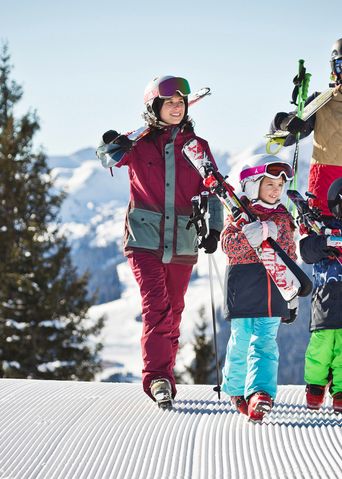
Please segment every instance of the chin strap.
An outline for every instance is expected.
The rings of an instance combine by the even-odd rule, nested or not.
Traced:
[[[259,200],[252,201],[252,205],[255,206],[255,205],[259,205],[266,208],[271,209],[275,209],[279,206],[280,202],[280,200],[279,199],[276,203],[272,204],[267,203],[259,199]]]

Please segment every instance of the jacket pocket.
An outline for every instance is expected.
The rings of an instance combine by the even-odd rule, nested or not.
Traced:
[[[127,242],[127,246],[144,248],[153,250],[157,250],[160,245],[160,227],[162,214],[160,213],[138,208],[134,208],[128,212],[128,229],[129,229]]]
[[[188,231],[186,228],[186,226],[189,220],[189,216],[177,216],[177,229],[176,252],[177,255],[196,255],[198,251],[197,238],[196,230],[193,224]]]

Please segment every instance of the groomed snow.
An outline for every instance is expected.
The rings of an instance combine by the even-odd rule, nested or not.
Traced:
[[[304,386],[281,386],[273,409],[262,425],[250,423],[233,409],[226,396],[219,401],[211,386],[191,385],[179,385],[177,398],[173,411],[162,411],[143,393],[140,384],[24,380],[0,379],[0,479],[250,479],[303,478],[312,479],[338,479],[342,477],[342,442],[341,415],[334,414],[329,397],[320,413],[309,411],[304,406]]]

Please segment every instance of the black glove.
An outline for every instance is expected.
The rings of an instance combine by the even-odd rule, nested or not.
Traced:
[[[289,318],[281,318],[281,322],[285,324],[290,324],[294,322],[296,320],[298,312],[298,308],[294,308],[289,310],[290,316]]]
[[[200,248],[204,248],[204,252],[208,254],[211,254],[215,252],[217,248],[217,244],[220,238],[220,234],[217,230],[211,229],[210,230],[209,235],[205,238],[203,238],[198,246]]]
[[[127,152],[131,149],[133,145],[133,141],[128,138],[127,136],[119,134],[116,130],[110,130],[104,133],[102,138],[104,143],[107,144],[113,143],[119,145],[123,151]]]
[[[288,113],[284,112],[278,112],[275,116],[272,122],[271,129],[271,133],[275,131],[275,130],[279,130],[281,129],[281,125],[284,119],[288,117]]]
[[[337,248],[331,246],[327,246],[324,250],[324,252],[328,258],[334,257],[335,258],[341,255],[341,251]]]
[[[282,120],[280,124],[281,130],[285,130],[290,132],[291,134],[295,135],[298,133],[304,133],[306,124],[303,120],[292,114],[289,114]]]
[[[103,141],[105,144],[109,144],[113,142],[115,142],[113,141],[121,135],[116,131],[114,130],[110,130],[106,132],[105,132],[102,137]]]
[[[297,317],[299,304],[299,300],[298,295],[288,302],[288,305],[289,317],[287,318],[282,317],[281,320],[282,323],[289,324],[293,323],[296,319]]]
[[[341,253],[341,251],[337,248],[332,246],[328,246],[327,243],[327,238],[326,236],[324,237],[323,235],[323,238],[319,246],[320,246],[322,255],[323,258],[327,258],[338,257]]]

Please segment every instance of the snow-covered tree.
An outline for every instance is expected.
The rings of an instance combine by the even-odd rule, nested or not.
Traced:
[[[91,322],[87,314],[92,301],[87,299],[87,276],[79,277],[70,259],[70,249],[65,238],[58,232],[58,213],[63,197],[55,192],[43,151],[33,152],[33,138],[40,126],[35,112],[30,112],[17,119],[15,115],[15,107],[22,97],[22,88],[10,78],[12,69],[8,47],[3,45],[0,54],[0,377],[91,380],[101,368],[99,353],[101,346],[96,338],[102,329],[103,321]]]

